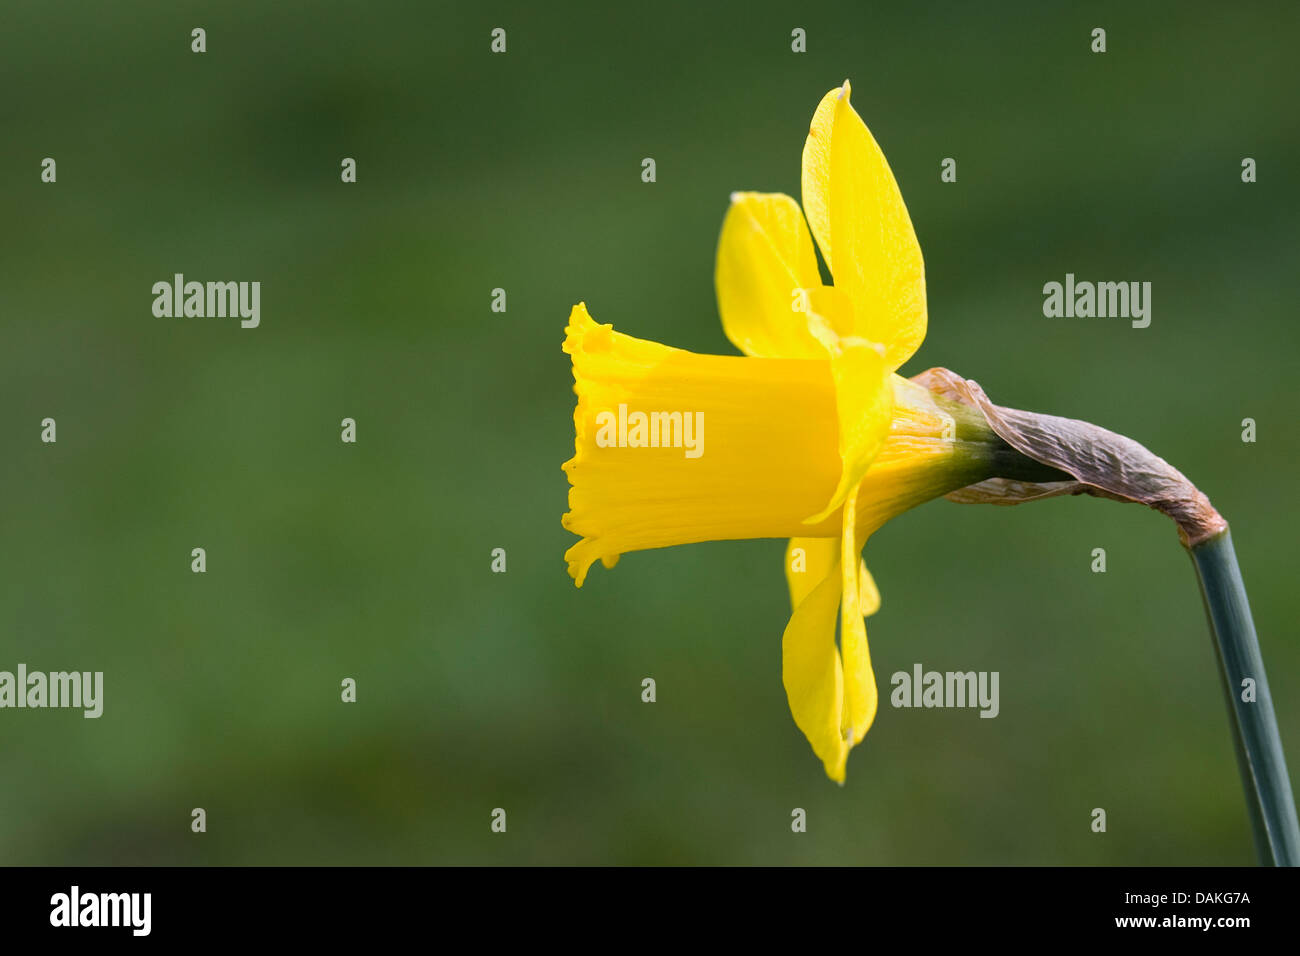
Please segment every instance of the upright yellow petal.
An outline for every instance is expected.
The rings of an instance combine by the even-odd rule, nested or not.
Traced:
[[[734,193],[719,238],[715,270],[715,283],[721,320],[727,337],[747,356],[777,358],[826,358],[824,342],[829,336],[829,321],[817,313],[811,301],[816,294],[818,307],[825,301],[812,240],[797,202],[784,194]]]
[[[836,103],[843,93],[843,88],[835,88],[825,94],[815,111],[803,149],[801,183],[803,211],[815,240],[833,276],[835,271],[831,247],[830,203],[831,143]]]
[[[838,484],[828,504],[816,515],[806,520],[811,524],[819,523],[833,513],[858,486],[882,447],[889,433],[894,405],[894,390],[891,383],[892,371],[876,347],[861,340],[848,340],[830,362],[835,389],[841,471]]]
[[[782,639],[782,676],[792,715],[831,779],[843,783],[849,746],[842,732],[844,709],[844,682],[840,654],[835,643],[836,617],[840,601],[841,585],[837,562],[823,580],[803,599],[790,618]]]
[[[849,748],[861,741],[874,720],[878,703],[878,694],[870,659],[862,605],[859,592],[859,579],[861,572],[860,545],[855,536],[856,512],[856,488],[845,504],[843,517],[844,525],[840,566],[842,570],[842,586],[840,636],[845,702],[842,732]]]
[[[927,319],[923,258],[909,215],[896,182],[883,153],[850,102],[849,81],[826,95],[817,109],[804,150],[803,199],[808,221],[831,269],[835,285],[846,291],[854,306],[853,334],[884,345],[890,371],[899,368],[916,350],[925,337]]]

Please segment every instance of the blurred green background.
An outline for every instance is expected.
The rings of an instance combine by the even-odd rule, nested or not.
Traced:
[[[897,175],[927,259],[931,335],[906,373],[941,364],[978,380],[999,403],[1089,419],[1143,441],[1196,480],[1232,522],[1293,772],[1300,767],[1300,651],[1294,626],[1297,302],[1297,9],[1163,3],[869,9],[867,4],[610,5],[50,3],[10,0],[1,27],[0,436],[3,440],[0,668],[104,670],[105,713],[0,710],[0,861],[7,863],[420,863],[1249,864],[1254,858],[1214,657],[1191,565],[1167,519],[1141,508],[1074,498],[1009,509],[933,503],[893,521],[866,546],[885,604],[869,624],[878,678],[912,667],[1001,672],[1001,715],[882,708],[841,789],[828,781],[790,717],[780,678],[780,636],[788,615],[779,540],[715,543],[631,555],[575,591],[562,563],[573,394],[562,329],[574,301],[624,332],[699,351],[733,353],[718,324],[712,282],[714,247],[730,190],[799,191],[799,153],[817,99],[845,78]],[[177,271],[197,280],[261,280],[262,327],[243,331],[235,320],[154,318],[150,286]],[[1064,276],[1153,282],[1153,323],[1043,318],[1041,287]],[[1089,52],[1092,27],[1108,29],[1108,53]],[[190,808],[207,809],[208,833],[190,833]],[[505,27],[509,52],[492,56],[488,33]],[[339,182],[342,157],[357,158],[358,183]],[[190,573],[190,550],[207,548],[208,573]],[[808,810],[808,833],[790,833],[791,808]],[[339,442],[341,418],[357,419],[357,444]],[[941,158],[957,158],[958,182],[940,183]],[[339,702],[342,678],[358,680],[358,703]],[[57,185],[38,180],[43,157],[57,159]],[[489,832],[494,807],[508,810],[508,834]],[[58,444],[40,443],[43,417],[57,419]],[[1258,160],[1258,183],[1240,182],[1243,156]],[[507,574],[489,572],[494,547],[508,549]],[[1092,808],[1108,810],[1108,833],[1090,832]],[[189,52],[194,26],[206,28],[208,53]],[[1108,573],[1089,572],[1094,547],[1107,549]],[[508,313],[489,311],[494,287],[508,290]],[[640,702],[644,676],[657,679],[658,703]],[[807,54],[790,52],[792,28],[807,30]],[[1258,443],[1239,440],[1244,417],[1258,421]],[[658,182],[640,182],[645,156],[656,158]]]

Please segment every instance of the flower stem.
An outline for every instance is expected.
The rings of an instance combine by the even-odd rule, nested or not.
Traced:
[[[1263,865],[1300,866],[1300,829],[1276,719],[1248,601],[1229,532],[1225,530],[1190,547],[1215,642],[1230,715],[1237,757],[1260,861]]]
[[[1265,865],[1300,866],[1300,827],[1258,642],[1228,526],[1204,494],[1174,467],[1131,439],[1086,422],[993,405],[977,383],[937,367],[911,379],[939,396],[976,408],[996,435],[1019,454],[1065,474],[1071,481],[1048,480],[1045,484],[1012,458],[1008,466],[1020,471],[971,485],[945,496],[956,502],[1010,505],[1062,494],[1084,494],[1147,505],[1174,519],[1181,540],[1193,558],[1215,642],[1220,671],[1227,696],[1235,747],[1259,857]]]

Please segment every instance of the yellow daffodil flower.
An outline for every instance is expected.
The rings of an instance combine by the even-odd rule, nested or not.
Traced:
[[[802,153],[803,211],[788,195],[734,193],[721,232],[714,278],[724,332],[745,356],[700,355],[624,335],[594,321],[583,303],[573,307],[564,342],[575,376],[575,456],[563,466],[571,485],[564,527],[583,537],[565,555],[579,588],[596,558],[610,568],[626,552],[708,540],[789,537],[785,565],[793,612],[782,639],[783,679],[793,717],[832,779],[843,783],[848,753],[864,737],[876,714],[878,697],[863,619],[879,607],[879,595],[859,555],[868,536],[890,518],[914,506],[997,474],[997,440],[979,415],[895,373],[924,340],[927,322],[923,259],[906,207],[880,148],[851,104],[848,81],[821,99]],[[815,237],[835,284],[822,284],[813,243]]]

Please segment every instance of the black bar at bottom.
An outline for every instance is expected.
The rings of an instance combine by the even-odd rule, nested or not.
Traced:
[[[724,932],[733,938],[776,931],[806,933],[810,944],[826,930],[870,940],[897,934],[930,944],[944,940],[1032,940],[1055,936],[1185,940],[1195,936],[1232,943],[1259,932],[1272,936],[1293,930],[1300,878],[1293,869],[922,868],[857,869],[311,868],[0,868],[0,920],[7,942],[38,937],[93,944],[111,939],[215,942],[282,939],[298,943],[397,938],[478,938],[491,943],[515,935],[535,941],[576,936],[618,945],[621,940],[661,938],[664,932]]]

